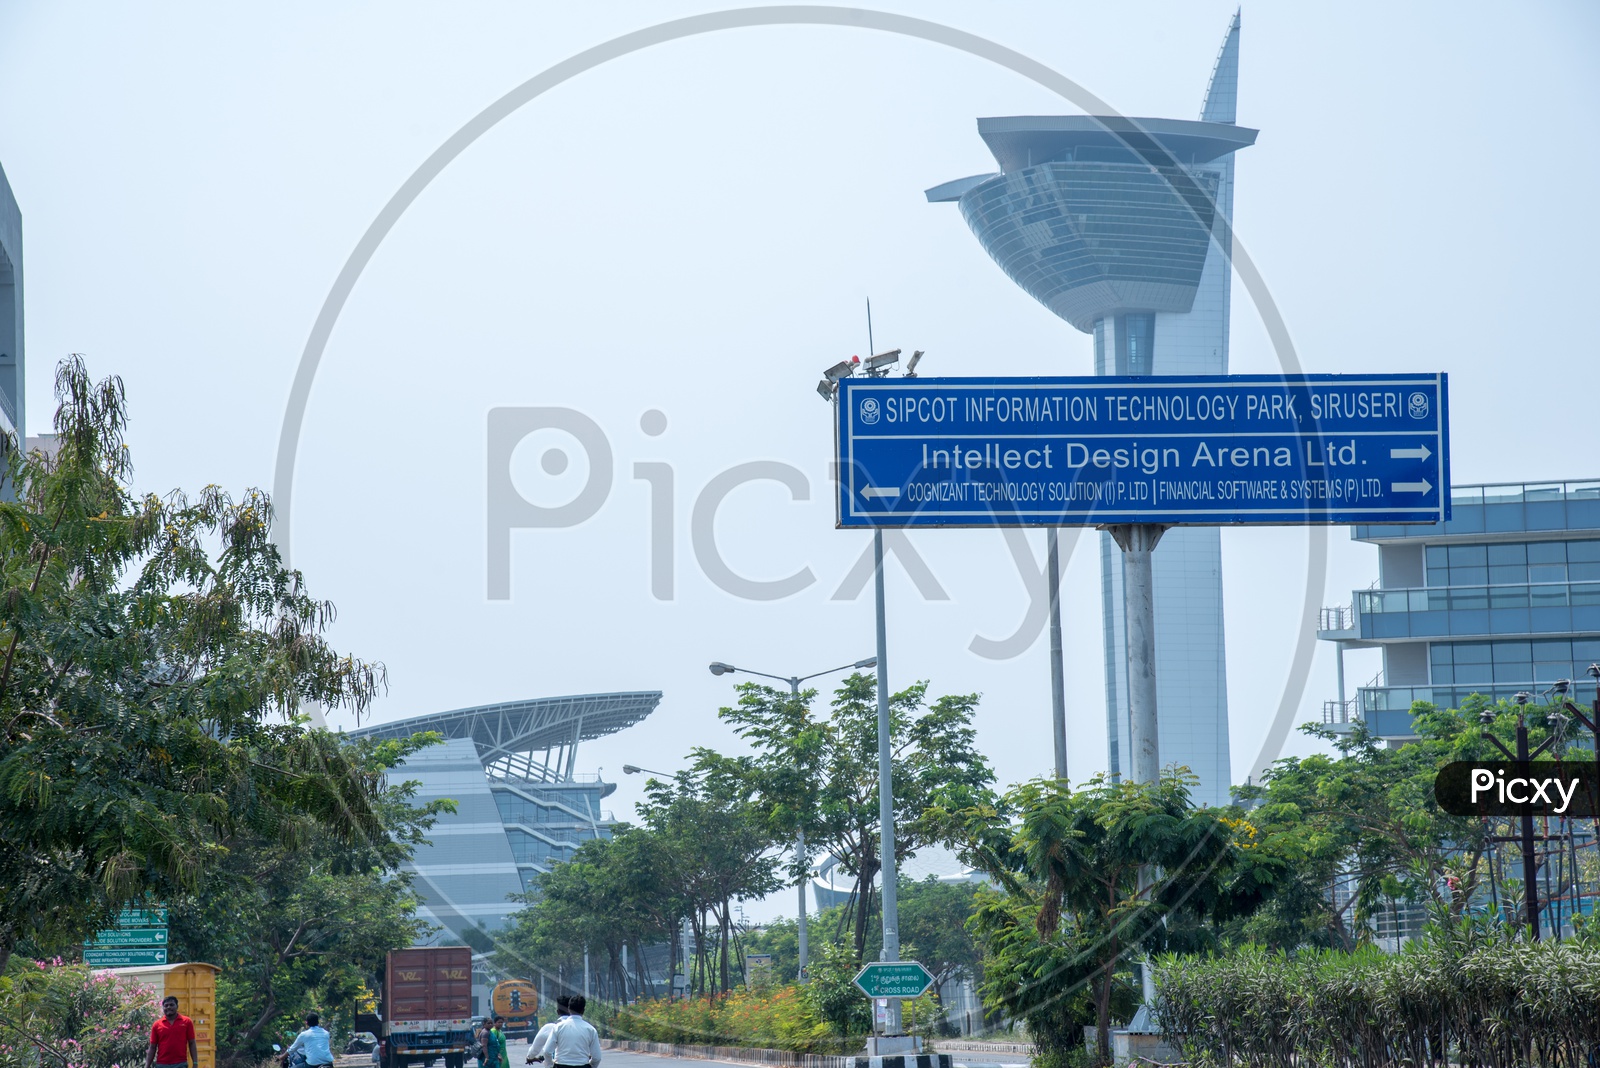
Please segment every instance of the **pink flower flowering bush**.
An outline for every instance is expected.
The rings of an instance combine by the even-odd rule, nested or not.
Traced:
[[[153,991],[135,981],[104,973],[94,974],[84,965],[63,963],[59,957],[49,961],[29,961],[13,958],[4,975],[0,975],[0,1068],[142,1068],[150,1028],[159,1011]]]

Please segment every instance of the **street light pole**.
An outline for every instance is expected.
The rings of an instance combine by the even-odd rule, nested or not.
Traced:
[[[1537,941],[1541,938],[1537,878],[1538,865],[1532,814],[1527,811],[1521,818],[1521,831],[1517,838],[1521,846],[1526,918],[1533,940]],[[1523,692],[1515,695],[1514,699],[1519,708],[1516,724],[1516,753],[1512,753],[1492,734],[1485,729],[1480,736],[1490,742],[1508,758],[1524,764],[1542,754],[1557,741],[1558,733],[1553,733],[1537,748],[1530,752],[1525,713],[1521,710],[1530,701],[1530,694]],[[1485,708],[1479,717],[1486,727],[1494,721],[1495,715],[1491,709]]]
[[[808,964],[808,925],[806,899],[806,885],[809,880],[808,860],[809,856],[806,850],[804,828],[797,830],[795,847],[797,866],[802,871],[798,881],[797,924],[798,983],[805,984]],[[876,658],[867,658],[856,662],[806,676],[780,676],[735,667],[724,662],[713,662],[710,666],[711,674],[718,675],[741,672],[788,683],[792,699],[798,700],[801,683],[810,679],[845,670],[867,668],[877,663]]]

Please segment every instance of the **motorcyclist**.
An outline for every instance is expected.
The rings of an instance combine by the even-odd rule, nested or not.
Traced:
[[[296,1068],[301,1063],[307,1068],[332,1068],[333,1060],[328,1032],[319,1025],[319,1016],[315,1013],[310,1013],[305,1017],[306,1029],[299,1033],[286,1051],[283,1058],[284,1068]]]

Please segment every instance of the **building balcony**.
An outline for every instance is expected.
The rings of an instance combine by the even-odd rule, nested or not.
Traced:
[[[1427,536],[1522,534],[1530,532],[1600,530],[1600,480],[1562,482],[1512,483],[1454,487],[1451,492],[1452,519],[1441,526],[1432,525],[1359,524],[1352,527],[1353,540],[1378,542],[1404,540]]]
[[[1322,719],[1323,725],[1339,733],[1348,733],[1355,722],[1360,719],[1358,701],[1355,697],[1343,701],[1335,700],[1324,700]]]
[[[1346,637],[1355,637],[1355,614],[1353,604],[1324,607],[1319,611],[1318,635],[1325,640],[1336,640]]]
[[[1366,591],[1356,594],[1355,632],[1361,639],[1375,641],[1426,638],[1458,638],[1545,634],[1600,633],[1600,581],[1516,585],[1394,589]]]

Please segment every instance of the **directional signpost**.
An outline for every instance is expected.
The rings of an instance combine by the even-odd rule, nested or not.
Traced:
[[[168,951],[164,948],[141,948],[137,949],[84,949],[84,964],[96,967],[121,967],[156,966],[168,963]]]
[[[83,955],[85,964],[98,967],[127,967],[165,965],[168,961],[169,929],[167,925],[168,910],[163,907],[123,909],[117,916],[115,926],[99,932],[85,945]]]
[[[99,932],[87,945],[98,947],[163,946],[168,943],[168,927],[152,928],[119,928]]]
[[[1028,526],[1434,523],[1450,518],[1446,375],[1349,375],[1042,378],[847,378],[839,383],[836,430],[840,470],[838,520],[839,527]]]
[[[867,963],[854,978],[853,983],[870,998],[916,999],[932,986],[934,977],[917,961],[879,962]]]

